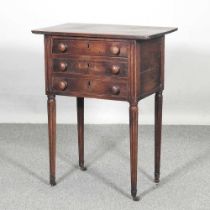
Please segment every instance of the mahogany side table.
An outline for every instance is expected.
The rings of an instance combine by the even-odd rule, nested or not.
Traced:
[[[129,102],[130,148],[131,188],[131,194],[134,200],[138,200],[137,191],[137,163],[138,141],[138,102],[142,99],[154,93],[155,95],[155,154],[154,181],[158,184],[160,173],[161,135],[162,117],[162,92],[164,88],[164,39],[166,34],[177,30],[177,28],[116,25],[82,24],[65,24],[31,31],[37,34],[44,34],[45,56],[45,68],[46,94],[48,97],[48,118],[49,140],[50,176],[50,183],[52,186],[56,184],[55,178],[56,154],[56,104],[55,95],[75,96],[77,100],[78,144],[79,150],[79,165],[82,170],[86,169],[84,165],[84,97],[125,101]]]

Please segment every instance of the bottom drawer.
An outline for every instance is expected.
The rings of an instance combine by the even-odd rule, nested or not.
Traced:
[[[70,95],[74,96],[102,98],[106,99],[127,100],[128,96],[128,91],[127,82],[125,81],[108,81],[96,79],[72,78],[68,78],[57,77],[53,78],[53,92],[54,92],[61,95]]]

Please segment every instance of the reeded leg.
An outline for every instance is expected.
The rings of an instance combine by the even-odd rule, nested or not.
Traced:
[[[136,202],[140,198],[136,196],[137,192],[137,172],[138,146],[138,105],[132,105],[130,104],[129,112],[130,124],[130,158],[131,176],[131,194],[133,198]]]
[[[161,137],[162,119],[162,102],[163,98],[162,95],[162,91],[155,93],[155,164],[154,179],[155,183],[159,183],[160,171],[160,165],[161,147]]]
[[[55,178],[56,156],[56,103],[55,96],[53,95],[48,95],[48,125],[49,143],[49,151],[50,169],[50,182],[51,186],[57,185],[56,184]]]
[[[79,160],[79,165],[81,170],[86,170],[86,167],[84,165],[84,98],[77,98],[77,120],[78,136],[78,144]]]

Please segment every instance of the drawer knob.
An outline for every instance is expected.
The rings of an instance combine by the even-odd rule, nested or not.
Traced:
[[[67,82],[65,81],[60,81],[56,83],[55,88],[58,90],[62,91],[66,89],[67,87]]]
[[[114,95],[118,95],[120,93],[120,89],[119,86],[112,86],[112,92]]]
[[[67,49],[67,45],[64,43],[59,43],[58,46],[58,50],[61,52],[65,52]]]
[[[67,70],[67,68],[68,64],[65,62],[60,62],[59,65],[59,70],[62,71],[62,72]]]
[[[114,74],[118,74],[120,71],[120,66],[116,65],[113,65],[111,70],[112,70],[113,75]]]
[[[110,50],[111,50],[112,54],[117,55],[120,53],[120,48],[116,46],[112,46]]]

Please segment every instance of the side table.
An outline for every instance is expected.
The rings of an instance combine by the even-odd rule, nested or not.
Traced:
[[[56,104],[55,95],[76,96],[77,104],[78,138],[79,156],[79,165],[82,170],[86,169],[84,165],[84,97],[125,101],[129,102],[130,148],[131,186],[131,194],[134,200],[138,200],[137,191],[137,163],[138,141],[138,102],[142,99],[152,94],[155,94],[155,158],[154,181],[158,184],[160,175],[161,132],[162,120],[162,92],[164,88],[164,44],[165,34],[173,32],[178,28],[136,26],[114,25],[84,24],[65,24],[31,31],[37,34],[44,34],[45,56],[45,68],[46,94],[48,97],[48,116],[49,138],[50,170],[50,184],[55,186],[56,156]]]

